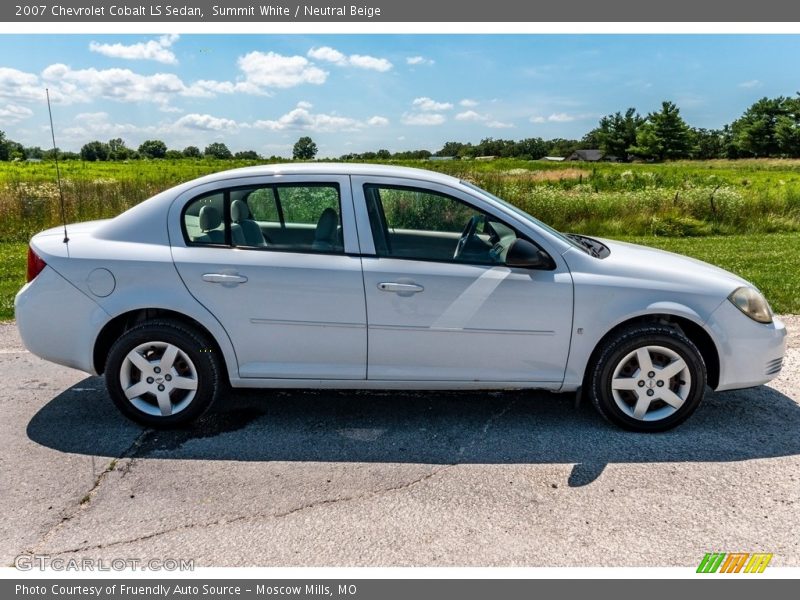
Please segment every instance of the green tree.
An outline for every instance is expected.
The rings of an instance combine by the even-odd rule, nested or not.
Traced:
[[[385,149],[379,149],[376,153],[376,158],[382,160],[386,160],[391,158],[391,154],[389,150]]]
[[[238,159],[256,160],[261,159],[259,155],[256,151],[252,150],[246,150],[242,151],[239,151],[235,153],[234,157]]]
[[[166,144],[160,140],[147,140],[139,146],[138,151],[141,156],[147,158],[164,158],[166,154],[167,148]]]
[[[225,160],[233,158],[233,155],[226,145],[220,142],[214,142],[205,147],[204,154],[205,156]]]
[[[598,127],[595,131],[595,141],[606,156],[612,156],[625,161],[628,155],[628,149],[636,145],[637,132],[645,120],[637,112],[635,108],[628,108],[624,115],[620,112],[606,116],[601,119]]]
[[[96,140],[86,144],[81,147],[80,154],[81,160],[88,161],[106,161],[109,157],[109,149],[108,145],[102,142]]]
[[[293,151],[293,158],[296,160],[312,160],[316,156],[318,149],[316,144],[309,136],[303,136],[294,144]]]
[[[547,155],[549,148],[548,144],[541,138],[527,138],[514,143],[510,149],[510,156],[531,160],[537,160]]]
[[[727,137],[724,130],[697,128],[693,128],[691,132],[692,147],[691,154],[691,158],[705,160],[719,158],[725,158],[727,155]]]
[[[747,109],[744,114],[731,125],[734,144],[740,156],[763,157],[776,156],[780,154],[780,144],[777,134],[777,129],[782,117],[787,115],[786,97],[771,98],[764,97],[756,102]]]
[[[173,149],[168,149],[165,154],[165,158],[171,160],[175,160],[182,159],[183,155],[181,151]]]
[[[43,159],[44,155],[44,152],[41,147],[36,146],[32,147],[28,147],[24,148],[24,154],[26,158],[31,159]]]
[[[680,115],[679,109],[673,102],[663,101],[661,111],[650,113],[643,124],[638,128],[635,145],[628,149],[629,153],[642,157],[661,161],[671,159],[688,158],[691,147],[691,139],[689,127]]]
[[[450,141],[445,143],[441,149],[434,154],[437,156],[446,157],[450,156],[454,157],[458,156],[463,150],[466,144],[459,142],[454,141]]]
[[[132,150],[126,146],[126,144],[122,138],[115,138],[108,141],[109,157],[110,160],[126,160],[130,158]]]
[[[182,152],[183,156],[187,158],[201,158],[201,153],[200,149],[196,146],[190,145],[185,148]]]
[[[798,97],[784,99],[784,114],[780,116],[776,119],[775,134],[779,149],[782,155],[793,157],[800,157],[800,94]]]

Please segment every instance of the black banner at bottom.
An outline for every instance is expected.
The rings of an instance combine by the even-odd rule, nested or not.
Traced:
[[[229,580],[89,579],[46,579],[0,580],[0,597],[5,599],[52,600],[180,600],[186,598],[257,600],[273,598],[304,600],[322,600],[330,597],[339,600],[423,600],[522,599],[569,597],[603,597],[612,593],[616,598],[645,597],[649,600],[685,598],[701,594],[724,594],[726,598],[752,598],[757,593],[775,597],[784,592],[796,591],[795,581],[750,576],[746,578],[712,575],[700,575],[695,579],[656,580],[649,579],[603,580],[575,579],[558,580],[550,579],[349,579],[318,580],[314,579],[270,580],[246,579]]]

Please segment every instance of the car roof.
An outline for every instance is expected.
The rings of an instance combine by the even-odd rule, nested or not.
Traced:
[[[312,163],[288,163],[263,165],[239,168],[222,171],[202,177],[191,182],[196,184],[213,182],[238,177],[248,177],[278,175],[353,175],[378,176],[417,179],[451,185],[459,183],[459,179],[449,175],[423,169],[379,164],[348,163],[332,162],[314,162]]]

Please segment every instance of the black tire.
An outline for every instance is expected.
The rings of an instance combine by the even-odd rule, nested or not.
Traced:
[[[597,411],[610,423],[631,431],[646,432],[659,432],[669,430],[686,420],[697,408],[704,397],[707,379],[705,362],[697,347],[679,329],[661,324],[642,324],[623,331],[602,348],[598,357],[590,367],[589,376],[590,397]],[[641,420],[631,415],[640,393],[645,393],[657,383],[656,379],[638,375],[639,371],[629,376],[635,379],[637,390],[617,391],[617,396],[624,406],[629,407],[628,412],[619,406],[612,392],[612,379],[618,366],[629,371],[632,367],[632,359],[624,360],[634,351],[647,346],[664,348],[675,353],[684,361],[687,370],[665,382],[667,389],[676,389],[685,395],[683,403],[677,410],[657,398],[646,411],[656,420]],[[662,360],[665,355],[654,352],[651,356]],[[683,380],[687,371],[691,378],[689,385]],[[659,394],[659,388],[654,388],[652,394]],[[665,413],[664,418],[657,418],[659,413]],[[640,378],[646,381],[643,385],[638,382]],[[663,389],[664,383],[658,385]]]
[[[185,324],[177,321],[159,319],[145,322],[126,331],[112,346],[108,355],[105,372],[106,386],[113,402],[126,417],[140,424],[155,428],[169,428],[181,426],[196,420],[210,408],[223,388],[222,375],[224,371],[216,348],[204,334]],[[191,390],[175,389],[167,392],[171,399],[176,399],[177,404],[171,407],[179,409],[165,417],[162,413],[152,414],[159,408],[154,391],[148,391],[133,400],[127,398],[122,379],[134,377],[134,383],[144,383],[144,373],[126,359],[134,349],[153,343],[152,365],[158,360],[158,348],[167,345],[176,346],[180,354],[175,361],[175,376],[164,373],[163,377],[175,382],[167,385],[176,385],[179,377],[184,377],[183,381],[194,380],[197,388],[190,397]],[[160,384],[155,380],[150,386]],[[126,370],[123,374],[123,362]]]

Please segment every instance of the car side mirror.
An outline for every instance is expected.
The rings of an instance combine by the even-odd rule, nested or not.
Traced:
[[[506,256],[506,266],[513,267],[534,269],[549,270],[555,267],[552,259],[548,254],[532,243],[524,239],[518,238],[511,245]]]

